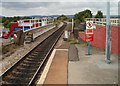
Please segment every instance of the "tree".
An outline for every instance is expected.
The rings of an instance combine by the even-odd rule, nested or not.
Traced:
[[[6,28],[10,28],[10,23],[12,22],[16,22],[16,21],[21,19],[22,18],[18,16],[14,16],[16,17],[3,17],[2,20],[3,26]],[[24,17],[22,19],[32,19],[29,17]]]
[[[66,20],[67,20],[67,17],[64,15],[62,15],[56,18],[59,20],[63,20],[61,21]]]
[[[95,16],[95,18],[103,18],[103,13],[100,11],[99,10]]]
[[[67,21],[69,22],[72,22],[72,17],[67,17]]]
[[[75,21],[76,24],[79,24],[80,22],[79,18],[78,20],[77,18]]]
[[[9,20],[6,20],[3,24],[5,28],[9,28],[10,27],[10,23]]]
[[[85,20],[85,18],[92,18],[92,14],[90,10],[87,9],[83,11],[75,14],[74,17],[74,19],[77,21],[74,23],[78,23],[86,21]]]

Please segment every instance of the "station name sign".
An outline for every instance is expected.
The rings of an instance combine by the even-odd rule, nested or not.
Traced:
[[[33,26],[33,24],[31,23],[19,23],[18,26]]]

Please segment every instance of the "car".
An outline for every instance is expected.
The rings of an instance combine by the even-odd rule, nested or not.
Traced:
[[[8,39],[8,34],[3,34],[3,36],[2,37],[6,39]]]

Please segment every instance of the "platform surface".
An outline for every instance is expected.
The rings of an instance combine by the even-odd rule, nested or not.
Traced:
[[[68,49],[54,49],[46,65],[40,78],[38,81],[37,85],[39,86],[40,85],[44,85],[42,86],[46,85],[50,85],[53,84],[57,85],[58,84],[62,84],[67,85],[68,81]]]
[[[53,60],[48,73],[46,78],[44,84],[67,84],[67,73],[68,69],[67,71],[68,67],[68,51],[65,49],[61,49],[59,50],[60,49],[56,50],[56,52]]]
[[[106,64],[105,61],[105,56],[104,51],[102,51],[96,48],[92,47],[91,48],[91,54],[93,55],[86,55],[87,53],[87,46],[81,45],[76,45],[76,46],[78,50],[79,57],[79,61],[69,61],[68,68],[68,84],[116,84],[118,83],[118,60],[116,55],[111,54],[111,64]],[[95,86],[97,85],[92,85]],[[102,86],[104,85],[100,85]],[[109,85],[105,85],[107,86]]]

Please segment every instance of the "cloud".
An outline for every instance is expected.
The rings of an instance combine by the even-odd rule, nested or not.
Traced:
[[[101,10],[105,15],[106,13],[106,4],[107,6],[106,2],[98,2],[100,3],[96,2],[3,2],[2,5],[2,14],[7,16],[22,15],[47,15],[62,14],[74,14],[78,12],[82,11],[86,9],[90,9],[94,15],[95,15],[98,10]],[[113,2],[111,5],[111,14],[113,15],[118,14],[118,4],[117,2]]]
[[[24,2],[102,2],[107,2],[108,0],[24,0]],[[22,0],[2,0],[2,2],[23,2]],[[112,2],[119,2],[119,0],[110,0]]]
[[[3,8],[15,10],[18,9],[20,10],[33,8],[40,7],[48,7],[53,4],[56,4],[52,2],[47,3],[49,2],[3,2],[2,5]]]

